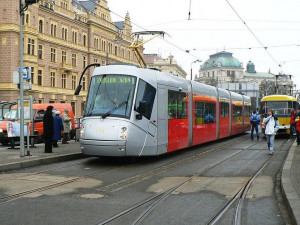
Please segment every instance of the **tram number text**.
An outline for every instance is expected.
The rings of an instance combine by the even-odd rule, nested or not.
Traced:
[[[131,78],[127,77],[122,77],[116,78],[114,77],[110,78],[104,77],[106,78],[99,78],[97,79],[97,83],[131,83]]]

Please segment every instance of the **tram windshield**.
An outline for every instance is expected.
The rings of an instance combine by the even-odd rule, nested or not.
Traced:
[[[291,109],[295,107],[292,101],[271,101],[269,102],[262,102],[261,105],[261,109],[260,113],[262,114],[266,113],[270,110],[272,109],[276,115],[280,114],[281,115],[289,114],[291,113]]]
[[[124,75],[113,75],[105,75],[93,76],[91,80],[88,97],[85,110],[84,116],[99,116],[108,117],[106,116],[129,118],[133,101],[133,97],[136,84],[136,78],[132,76]]]

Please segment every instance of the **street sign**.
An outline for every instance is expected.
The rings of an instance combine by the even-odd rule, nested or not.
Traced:
[[[31,79],[31,67],[23,67],[23,78],[24,80],[28,80]],[[19,73],[20,71],[20,66],[18,69]]]
[[[20,83],[19,80],[19,72],[17,71],[13,71],[13,84],[19,84]]]
[[[26,90],[32,90],[32,83],[30,82],[23,82],[23,89]]]

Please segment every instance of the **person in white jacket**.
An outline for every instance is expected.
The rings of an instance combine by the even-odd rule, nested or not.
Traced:
[[[268,115],[269,116],[263,119],[263,123],[265,124],[265,134],[267,141],[269,152],[270,155],[273,155],[274,151],[274,142],[275,136],[279,128],[279,125],[278,118],[274,116],[273,111],[274,110],[269,110]]]

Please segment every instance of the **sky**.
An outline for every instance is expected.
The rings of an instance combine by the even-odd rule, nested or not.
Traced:
[[[229,0],[153,0],[149,1],[143,0],[107,0],[109,9],[111,10],[112,21],[119,21],[123,20],[127,12],[129,13],[134,32],[148,30],[163,31],[167,33],[164,38],[157,38],[149,42],[144,45],[145,49],[144,53],[155,53],[160,55],[166,59],[171,53],[177,62],[187,73],[189,80],[191,68],[193,69],[193,74],[198,73],[201,62],[192,63],[196,60],[206,61],[210,55],[223,50],[233,53],[233,56],[243,63],[244,69],[250,59],[255,65],[256,72],[268,72],[269,70],[274,74],[280,73],[293,75],[294,84],[300,89],[300,0]],[[189,54],[185,52],[189,49]],[[150,38],[145,36],[145,39]]]

